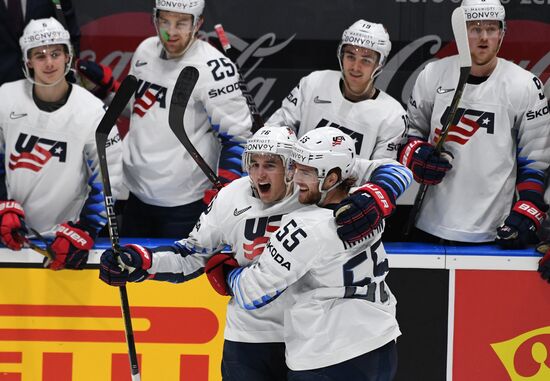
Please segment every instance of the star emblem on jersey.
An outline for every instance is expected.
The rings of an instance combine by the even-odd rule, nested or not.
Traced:
[[[320,99],[317,95],[314,99],[314,103],[321,104],[327,104],[332,102],[330,100],[326,100]]]
[[[11,112],[10,114],[10,118],[13,119],[18,119],[24,117],[28,115],[27,113],[23,113],[17,114],[15,112]]]
[[[233,214],[235,215],[233,216],[238,216],[242,214],[251,208],[253,206],[249,206],[245,208],[244,208],[240,210],[239,211],[236,207]]]
[[[137,67],[143,66],[148,64],[147,63],[146,61],[137,60],[135,64],[136,68]]]
[[[455,88],[451,88],[445,89],[440,86],[436,90],[438,94],[444,94],[455,90]]]

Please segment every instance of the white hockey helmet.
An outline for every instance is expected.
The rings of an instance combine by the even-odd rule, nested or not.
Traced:
[[[268,154],[277,155],[281,157],[284,167],[286,168],[294,145],[297,140],[296,136],[293,130],[288,127],[270,126],[266,125],[258,130],[252,137],[247,140],[243,154],[243,170],[247,172],[249,167],[250,167],[252,154]]]
[[[383,25],[381,24],[369,22],[362,19],[352,24],[348,29],[344,30],[341,41],[337,50],[337,56],[341,66],[342,53],[343,45],[352,45],[370,49],[380,53],[379,67],[384,65],[391,50],[391,43],[389,35]]]
[[[155,0],[154,16],[156,17],[158,15],[158,11],[166,11],[179,13],[190,14],[193,16],[193,28],[195,28],[199,20],[202,15],[205,5],[205,0]]]
[[[34,83],[27,64],[29,59],[28,54],[31,49],[41,46],[62,44],[66,46],[69,57],[69,61],[66,65],[65,74],[66,75],[70,69],[73,56],[69,33],[55,18],[51,17],[42,19],[32,20],[27,24],[19,41],[23,56],[24,68],[25,75],[30,81]]]
[[[352,138],[340,130],[332,127],[322,127],[310,131],[301,137],[296,143],[292,151],[291,158],[294,162],[317,169],[317,173],[319,180],[319,190],[321,191],[322,184],[329,171],[335,168],[339,168],[341,172],[341,179],[335,186],[351,176],[356,159],[355,144]]]
[[[503,29],[505,28],[505,11],[504,7],[499,0],[463,0],[461,4],[465,14],[465,18],[467,22],[470,21],[495,20],[500,22]]]

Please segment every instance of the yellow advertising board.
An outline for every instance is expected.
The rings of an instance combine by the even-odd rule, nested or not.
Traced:
[[[0,381],[130,381],[128,354],[125,338],[118,288],[108,286],[98,279],[98,270],[68,271],[55,272],[29,268],[0,268]],[[152,281],[127,285],[137,350],[143,381],[215,381],[221,379],[220,366],[227,298],[221,297],[212,290],[205,276],[183,284],[174,284]]]

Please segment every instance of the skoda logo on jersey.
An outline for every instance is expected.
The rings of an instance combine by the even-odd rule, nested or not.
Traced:
[[[462,145],[466,144],[469,140],[480,128],[485,130],[487,134],[494,134],[494,124],[495,114],[492,112],[488,112],[470,109],[459,108],[456,113],[455,117],[450,126],[448,134],[445,142],[455,142]],[[442,126],[445,121],[450,108],[451,107],[447,107],[440,120]],[[436,141],[441,132],[441,128],[435,128]]]
[[[272,216],[248,219],[245,223],[243,249],[245,258],[251,260],[262,253],[272,233],[276,231],[280,227],[280,223],[283,215],[274,215]]]
[[[57,157],[61,163],[66,161],[67,142],[60,142],[22,133],[18,137],[15,147],[15,152],[10,154],[9,159],[9,169],[14,170],[20,168],[28,169],[38,173],[52,157]]]
[[[355,143],[355,150],[358,156],[360,154],[364,135],[358,132],[349,129],[343,126],[341,126],[336,123],[331,122],[328,120],[323,118],[319,122],[314,128],[327,127],[333,127],[338,129],[345,133],[351,137]]]

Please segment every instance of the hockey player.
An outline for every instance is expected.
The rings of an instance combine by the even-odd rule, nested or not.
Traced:
[[[303,78],[295,88],[282,103],[282,107],[271,116],[268,122],[277,125],[288,125],[295,129],[299,137],[312,129],[325,126],[336,127],[351,136],[355,142],[356,153],[363,159],[396,158],[399,144],[406,129],[405,111],[400,103],[383,91],[376,88],[374,84],[375,78],[382,70],[391,50],[391,42],[387,32],[383,25],[359,20],[343,32],[342,38],[337,50],[337,58],[342,71],[327,70],[314,72]],[[349,199],[347,208],[351,208],[347,214],[352,214],[358,225],[363,225],[364,213],[360,206],[361,200]],[[339,235],[343,240],[351,241],[358,238],[363,230],[349,225],[338,230]],[[335,220],[340,226],[343,222],[341,216]],[[362,198],[361,193],[353,198]]]
[[[223,294],[229,291],[233,296],[232,300],[251,313],[270,308],[271,304],[290,294],[295,301],[293,306],[285,310],[284,331],[287,364],[290,369],[288,380],[392,380],[396,372],[397,356],[395,340],[401,334],[395,315],[396,300],[384,280],[388,272],[388,261],[381,239],[384,224],[383,219],[372,233],[351,245],[340,240],[332,216],[337,204],[347,197],[349,189],[355,182],[352,172],[355,160],[355,147],[351,137],[334,128],[327,127],[313,130],[305,134],[294,147],[291,158],[294,162],[293,180],[299,191],[299,202],[308,206],[282,217],[280,229],[272,235],[265,248],[266,254],[248,267],[243,267],[227,254],[218,254],[210,259],[205,270],[213,287]],[[367,183],[363,188],[383,210],[391,203],[386,191],[374,183]],[[370,174],[376,166],[371,161]]]
[[[364,159],[396,158],[399,143],[406,127],[404,110],[400,103],[383,91],[376,88],[374,82],[386,62],[391,50],[391,44],[389,36],[383,25],[359,19],[343,32],[342,38],[337,50],[337,57],[341,71],[327,70],[314,72],[303,78],[282,103],[281,107],[269,119],[269,124],[291,126],[297,133],[298,137],[315,128],[326,126],[335,127],[350,135],[355,141],[357,154]]]
[[[241,176],[241,158],[244,144],[250,135],[251,119],[244,97],[238,87],[238,76],[235,65],[208,43],[197,39],[197,34],[203,22],[204,0],[184,0],[174,1],[156,0],[153,18],[158,35],[144,40],[138,47],[133,57],[130,72],[138,78],[140,86],[134,99],[129,131],[123,141],[124,177],[130,193],[123,215],[121,235],[136,237],[187,237],[211,197],[210,183],[190,155],[175,137],[168,124],[169,105],[175,82],[181,70],[187,66],[195,66],[199,71],[200,75],[185,112],[185,126],[188,136],[208,164],[213,168],[218,168],[218,175],[223,183],[227,183]],[[81,74],[108,89],[114,89],[113,81],[101,77],[102,73],[95,64],[80,61],[77,67]],[[206,203],[202,201],[204,195]]]
[[[54,238],[51,248],[57,258],[48,265],[55,270],[66,268],[80,268],[85,264],[96,235],[106,222],[95,140],[95,130],[104,114],[103,104],[85,89],[67,82],[65,76],[69,70],[72,58],[72,49],[67,31],[54,18],[30,20],[23,33],[20,44],[24,59],[23,68],[26,78],[0,86],[0,154],[4,164],[0,173],[0,240],[12,250],[20,250],[26,241],[27,226],[31,227],[46,237]],[[121,173],[121,148],[118,133],[114,128],[109,140],[108,156],[110,160],[111,183],[116,190],[120,183]]]
[[[200,219],[188,238],[177,242],[173,246],[149,249],[136,245],[125,246],[121,258],[125,264],[138,269],[129,275],[127,271],[122,272],[109,249],[101,255],[100,278],[107,283],[115,286],[128,281],[139,281],[149,278],[179,283],[195,278],[203,273],[205,264],[209,257],[230,245],[237,260],[244,265],[252,262],[261,254],[268,238],[279,226],[282,216],[299,207],[296,195],[292,196],[293,192],[289,182],[285,180],[285,170],[292,146],[296,139],[294,132],[288,128],[274,127],[263,127],[246,143],[243,164],[249,176],[234,181],[221,190]],[[288,304],[282,297],[271,309],[251,314],[241,309],[231,300],[227,307],[222,366],[223,380],[286,380],[282,326],[282,312]]]
[[[547,208],[542,196],[544,175],[550,161],[550,114],[542,112],[547,105],[540,79],[511,62],[497,57],[505,32],[505,10],[498,0],[464,0],[461,5],[465,12],[472,63],[471,71],[455,119],[451,124],[442,155],[435,154],[434,147],[449,108],[459,76],[459,56],[448,57],[428,64],[418,77],[408,107],[410,126],[408,140],[400,154],[400,161],[412,169],[416,181],[430,185],[415,226],[424,233],[423,239],[474,243],[495,241],[504,248],[520,248],[533,241]],[[518,194],[514,202],[515,190]]]
[[[105,282],[115,286],[130,281],[141,281],[150,277],[159,280],[168,280],[174,282],[184,282],[202,274],[206,261],[228,244],[233,248],[235,260],[244,265],[254,262],[263,251],[269,236],[279,227],[282,216],[300,207],[297,193],[285,177],[285,170],[295,136],[291,129],[278,127],[262,127],[247,143],[244,156],[244,165],[250,176],[236,180],[222,190],[203,214],[188,239],[181,240],[170,248],[165,247],[150,249],[136,245],[124,246],[121,258],[128,267],[137,269],[130,274],[121,270],[110,249],[101,255],[100,277]],[[222,368],[223,380],[286,380],[283,337],[283,312],[289,302],[282,296],[267,309],[250,312],[240,309],[233,300],[229,301],[226,317],[225,338]],[[406,169],[390,160],[383,160],[378,163],[380,186],[391,183],[388,192],[402,194],[401,183],[408,183],[412,178],[402,180],[400,171]],[[373,199],[370,210],[371,216],[384,214]],[[361,227],[371,231],[378,227],[379,222],[374,218],[374,225]]]

